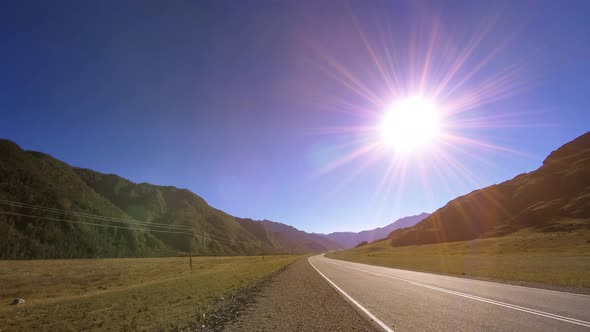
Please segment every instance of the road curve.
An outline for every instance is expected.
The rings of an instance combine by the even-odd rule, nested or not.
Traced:
[[[590,331],[590,296],[454,277],[374,266],[326,258],[320,255],[309,258],[309,262],[323,277],[358,309],[379,323],[384,331],[531,331]]]

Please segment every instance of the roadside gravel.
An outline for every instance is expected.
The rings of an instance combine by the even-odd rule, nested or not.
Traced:
[[[345,301],[310,265],[306,259],[301,259],[274,277],[259,294],[254,302],[246,305],[241,313],[231,322],[225,325],[224,331],[377,331],[374,327]]]

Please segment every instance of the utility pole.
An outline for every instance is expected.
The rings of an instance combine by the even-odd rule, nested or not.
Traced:
[[[261,247],[262,260],[264,260],[264,248],[263,244],[264,244],[262,240],[260,241]]]
[[[189,257],[189,269],[191,273],[192,271],[192,254],[191,250],[192,234],[192,230],[187,234],[189,235],[188,239]]]

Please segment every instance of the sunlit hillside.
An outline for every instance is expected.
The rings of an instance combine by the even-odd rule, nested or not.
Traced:
[[[550,154],[539,169],[529,173],[520,175],[511,180],[479,190],[453,200],[413,227],[397,230],[389,234],[393,246],[438,243],[469,240],[482,237],[502,236],[531,226],[535,232],[571,232],[583,229],[590,229],[590,133],[586,133]]]

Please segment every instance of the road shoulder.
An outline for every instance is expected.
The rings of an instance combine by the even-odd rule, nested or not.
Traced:
[[[225,326],[224,331],[376,331],[374,327],[342,298],[312,267],[305,257],[292,264],[282,272],[275,276],[259,294],[254,302],[245,306],[240,314],[231,322]]]

